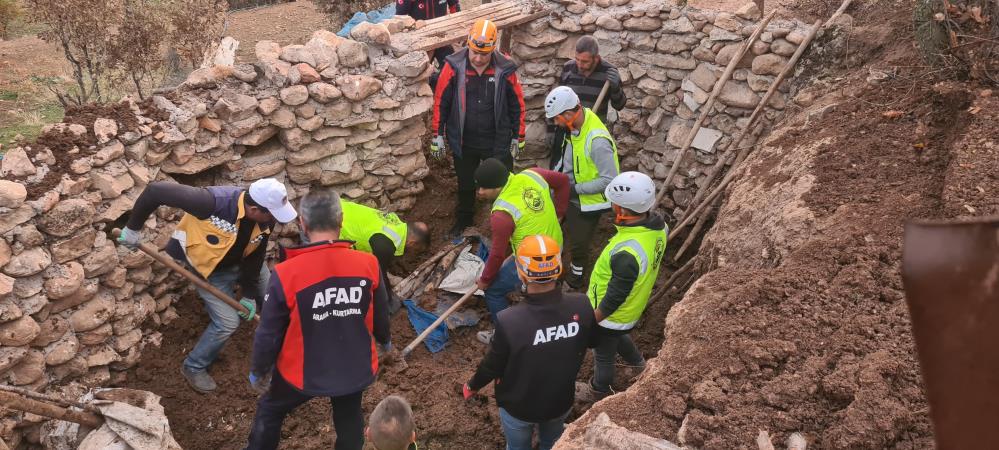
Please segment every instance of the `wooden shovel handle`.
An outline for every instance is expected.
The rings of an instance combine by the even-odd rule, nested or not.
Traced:
[[[479,287],[475,286],[470,291],[465,294],[442,314],[415,339],[401,351],[401,357],[404,358],[408,356],[418,344],[422,342],[428,335],[450,315],[455,311],[477,291]]]
[[[156,249],[147,243],[139,243],[138,248],[159,262],[186,278],[198,287],[207,291],[238,311],[248,315],[249,311],[243,305],[202,278],[194,274],[187,270],[171,258],[162,254]],[[112,232],[112,237],[117,239],[122,230],[116,228]],[[255,314],[252,319],[259,322],[259,315]]]

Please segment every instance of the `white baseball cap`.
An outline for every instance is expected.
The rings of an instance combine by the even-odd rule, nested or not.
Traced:
[[[297,213],[288,200],[286,187],[279,181],[273,178],[266,178],[255,181],[249,186],[249,194],[253,201],[269,211],[276,220],[281,223],[287,223],[292,221],[297,217]]]

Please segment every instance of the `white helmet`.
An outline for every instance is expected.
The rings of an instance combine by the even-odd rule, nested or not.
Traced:
[[[577,107],[580,103],[578,96],[569,86],[559,86],[552,90],[547,96],[545,102],[545,113],[547,119],[551,119],[560,114],[573,109]]]
[[[605,189],[605,195],[610,202],[638,213],[648,212],[654,205],[656,197],[656,192],[653,180],[648,175],[634,171],[622,172],[614,178]]]

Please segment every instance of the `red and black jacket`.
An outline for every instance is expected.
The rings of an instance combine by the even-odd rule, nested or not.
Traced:
[[[468,62],[468,48],[464,48],[446,58],[435,88],[435,99],[432,120],[432,129],[435,135],[446,135],[447,145],[456,157],[461,157],[462,136],[465,126],[465,114],[466,110],[465,91],[467,75],[477,75]],[[508,57],[497,51],[492,53],[492,63],[487,70],[492,72],[496,81],[494,100],[495,140],[494,154],[509,153],[512,140],[524,141],[525,132],[525,103],[522,88],[516,74],[517,65]]]
[[[442,17],[450,13],[454,13],[460,11],[460,5],[458,0],[397,0],[395,12],[396,15],[407,15],[417,20],[427,20]]]
[[[261,311],[261,321],[255,333],[251,371],[261,376],[275,366],[279,376],[303,393],[314,396],[341,396],[361,391],[373,382],[378,368],[376,341],[383,344],[390,342],[390,336],[387,294],[381,281],[378,263],[373,255],[353,250],[349,241],[323,241],[285,250],[286,260],[278,264],[273,271]]]

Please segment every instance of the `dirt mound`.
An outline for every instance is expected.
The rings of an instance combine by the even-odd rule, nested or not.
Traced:
[[[574,437],[600,412],[607,412],[613,421],[635,431],[705,449],[749,448],[759,430],[766,430],[779,441],[801,431],[816,448],[932,448],[931,428],[899,273],[903,225],[907,219],[995,213],[997,153],[993,98],[972,86],[939,80],[939,72],[925,66],[912,47],[909,6],[895,5],[887,10],[869,5],[853,13],[863,21],[847,35],[825,39],[826,50],[840,48],[836,61],[825,54],[826,69],[807,69],[820,78],[799,97],[808,107],[794,111],[749,161],[729,193],[718,220],[701,247],[701,267],[708,271],[668,315],[665,345],[644,375],[626,392],[597,404],[568,432]],[[849,38],[850,47],[837,47]]]

